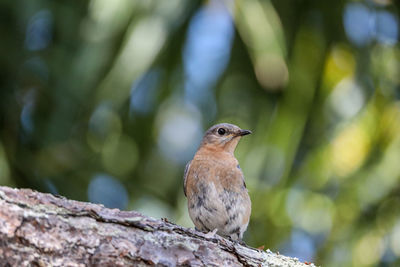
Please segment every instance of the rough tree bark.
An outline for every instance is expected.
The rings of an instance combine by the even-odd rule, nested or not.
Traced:
[[[45,194],[26,189],[14,189],[6,187],[0,187],[0,266],[146,266],[150,265],[165,266],[310,266],[295,259],[276,254],[268,250],[263,251],[238,244],[217,236],[210,238],[203,234],[192,229],[188,229],[163,220],[158,220],[144,216],[134,211],[122,211],[115,209],[108,209],[100,205],[75,201],[49,194]]]

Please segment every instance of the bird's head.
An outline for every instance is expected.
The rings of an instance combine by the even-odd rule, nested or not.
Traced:
[[[233,153],[239,141],[241,136],[251,134],[251,131],[242,129],[235,125],[226,123],[222,123],[213,126],[207,130],[204,136],[202,141],[201,146],[204,146],[217,149],[222,149],[228,152]]]

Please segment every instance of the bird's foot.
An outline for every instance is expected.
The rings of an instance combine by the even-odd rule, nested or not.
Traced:
[[[229,240],[234,243],[237,244],[239,244],[243,246],[247,246],[245,242],[241,239],[240,238],[236,239],[233,239],[233,238],[229,236],[228,238],[227,236],[228,240]]]
[[[205,235],[206,238],[214,238],[216,233],[217,233],[218,229],[217,228],[215,229],[214,230],[207,233]]]
[[[243,246],[247,246],[245,242],[241,239],[236,239],[238,240],[233,240],[234,242]]]

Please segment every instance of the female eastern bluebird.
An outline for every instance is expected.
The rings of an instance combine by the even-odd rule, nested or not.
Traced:
[[[232,124],[223,123],[213,126],[207,130],[203,138],[200,146],[194,157],[186,166],[184,174],[184,193],[188,200],[188,209],[190,217],[194,224],[197,230],[206,231],[220,234],[225,237],[229,237],[233,240],[241,240],[244,233],[248,226],[251,210],[251,203],[241,169],[233,153],[241,137],[252,132],[248,130],[243,130]]]

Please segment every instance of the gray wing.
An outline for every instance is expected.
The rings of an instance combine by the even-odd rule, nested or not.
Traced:
[[[185,168],[184,173],[184,177],[183,175],[184,180],[183,187],[185,197],[186,195],[186,185],[187,177],[189,170],[191,162],[190,160],[186,165]]]
[[[244,175],[241,169],[239,164],[238,163],[237,168],[241,171],[242,175],[243,184],[244,188],[247,188],[244,177]]]

